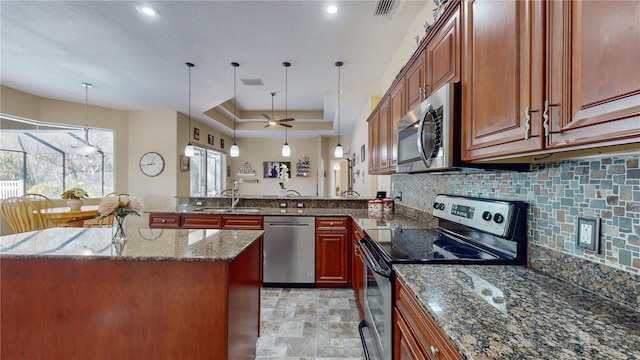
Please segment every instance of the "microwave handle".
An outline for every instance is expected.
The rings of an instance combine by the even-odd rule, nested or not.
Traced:
[[[417,145],[419,154],[428,169],[431,165],[431,158],[426,156],[425,152],[423,139],[423,135],[425,124],[425,119],[431,112],[431,105],[429,104],[427,108],[424,116],[420,119],[419,123],[417,141]]]

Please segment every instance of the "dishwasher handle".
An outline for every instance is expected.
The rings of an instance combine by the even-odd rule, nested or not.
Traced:
[[[311,224],[301,223],[268,223],[267,226],[270,227],[281,227],[285,228],[290,227],[309,227],[310,225]]]

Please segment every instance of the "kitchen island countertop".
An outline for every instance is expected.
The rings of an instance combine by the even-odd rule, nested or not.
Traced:
[[[467,359],[555,359],[640,359],[640,313],[568,284],[520,266],[438,265],[394,265],[397,274],[407,285],[426,311],[431,316]]]

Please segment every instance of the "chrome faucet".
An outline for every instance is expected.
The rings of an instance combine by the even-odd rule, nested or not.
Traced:
[[[232,186],[232,192],[231,190],[232,196],[231,208],[233,211],[237,205],[240,199],[240,196],[238,190],[238,181],[236,180],[234,180]]]

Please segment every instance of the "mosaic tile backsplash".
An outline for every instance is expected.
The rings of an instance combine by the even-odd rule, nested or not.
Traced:
[[[607,157],[584,160],[569,160],[560,162],[532,165],[532,171],[527,173],[509,172],[484,172],[480,173],[435,175],[427,174],[399,174],[391,176],[393,196],[403,191],[402,205],[431,213],[431,203],[438,193],[527,201],[530,205],[528,217],[529,225],[529,244],[559,252],[564,255],[603,265],[629,273],[634,281],[640,280],[640,154]],[[578,216],[599,217],[601,221],[600,238],[600,254],[576,247],[576,221]],[[536,264],[537,259],[530,256],[530,266],[583,287],[580,281],[572,281],[576,274],[567,275],[567,268]],[[541,262],[550,260],[546,257]]]

